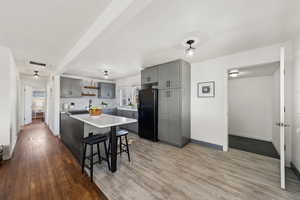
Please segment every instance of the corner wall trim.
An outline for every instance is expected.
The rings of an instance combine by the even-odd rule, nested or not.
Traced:
[[[190,142],[196,144],[210,148],[216,149],[222,151],[223,151],[223,146],[221,145],[214,144],[206,142],[193,139],[189,140],[192,141]]]
[[[290,161],[291,168],[292,170],[295,174],[300,181],[300,173],[296,166],[291,162]]]

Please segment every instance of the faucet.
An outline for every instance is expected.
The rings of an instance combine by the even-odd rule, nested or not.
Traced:
[[[91,109],[92,105],[92,99],[89,99],[89,107],[88,105],[89,111]]]

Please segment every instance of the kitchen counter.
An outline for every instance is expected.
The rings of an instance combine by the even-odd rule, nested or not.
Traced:
[[[127,124],[134,123],[138,121],[135,119],[128,118],[117,116],[110,115],[104,114],[99,115],[101,116],[91,116],[88,114],[82,114],[80,115],[70,115],[71,118],[76,119],[83,122],[96,127],[99,128],[105,128]]]

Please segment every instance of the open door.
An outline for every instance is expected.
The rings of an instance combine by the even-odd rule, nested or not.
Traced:
[[[32,123],[32,87],[28,86],[25,86],[24,91],[24,123],[25,125],[28,124]]]
[[[284,189],[285,189],[285,127],[289,126],[285,123],[285,48],[281,47],[280,52],[280,121],[278,124],[280,128],[280,170],[281,184],[281,188]]]

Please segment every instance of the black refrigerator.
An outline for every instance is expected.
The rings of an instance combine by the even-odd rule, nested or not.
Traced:
[[[156,89],[149,88],[147,89],[143,89],[139,91],[139,99],[138,114],[139,134],[140,137],[154,141],[158,141],[158,90]]]

